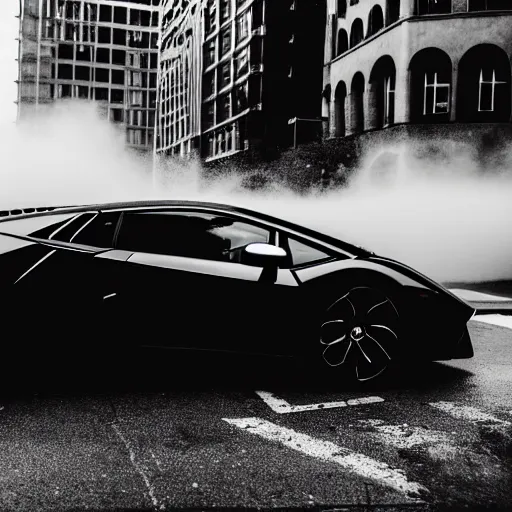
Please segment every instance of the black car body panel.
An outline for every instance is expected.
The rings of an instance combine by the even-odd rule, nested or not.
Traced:
[[[17,345],[35,345],[43,352],[51,348],[76,352],[82,346],[110,347],[116,351],[142,347],[222,351],[291,356],[308,353],[308,344],[315,342],[319,308],[323,306],[322,295],[357,279],[374,279],[392,286],[404,318],[409,347],[407,358],[447,359],[473,356],[466,324],[476,311],[435,282],[406,265],[301,226],[243,208],[212,203],[188,201],[155,201],[105,204],[58,208],[44,212],[15,213],[0,218],[0,299],[4,318],[22,330]],[[267,242],[285,248],[287,256],[280,265],[270,266],[244,260],[243,244],[234,227],[239,224],[254,230],[241,233],[257,241],[264,235]],[[148,227],[135,233],[127,232],[128,219],[135,219]],[[214,242],[210,234],[232,229],[233,235],[218,235]],[[207,238],[201,225],[214,225]],[[227,240],[234,246],[219,246]],[[210,243],[213,253],[204,253]]]

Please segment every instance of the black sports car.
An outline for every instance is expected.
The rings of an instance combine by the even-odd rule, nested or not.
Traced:
[[[43,355],[55,350],[78,357],[89,352],[121,354],[139,348],[185,349],[306,357],[311,364],[321,364],[362,381],[376,377],[396,360],[444,360],[474,356],[467,324],[476,311],[440,285],[403,264],[298,225],[246,209],[218,204],[183,201],[157,201],[21,210],[0,212],[0,284],[4,347],[11,347]]]

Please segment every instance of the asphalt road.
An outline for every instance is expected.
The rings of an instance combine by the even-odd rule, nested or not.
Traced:
[[[173,361],[145,359],[100,371],[80,373],[55,361],[55,367],[33,373],[21,363],[5,362],[0,397],[0,511],[206,509],[211,507],[292,508],[368,510],[424,510],[460,507],[512,509],[512,329],[472,320],[470,327],[475,349],[475,358],[400,370],[378,384],[344,389],[337,380],[310,373],[307,369],[283,362],[271,364],[265,371],[253,369],[246,361],[210,358]]]

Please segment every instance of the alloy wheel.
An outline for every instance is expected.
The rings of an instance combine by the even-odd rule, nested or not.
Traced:
[[[327,310],[321,325],[321,335],[320,342],[324,347],[322,355],[326,364],[332,367],[343,366],[350,374],[354,373],[357,381],[365,381],[373,379],[382,373],[389,365],[392,359],[397,356],[399,337],[399,314],[394,304],[386,294],[374,288],[361,286],[353,288],[332,304]]]

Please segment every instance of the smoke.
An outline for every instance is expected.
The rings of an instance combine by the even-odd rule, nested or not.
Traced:
[[[314,192],[301,196],[277,181],[259,191],[247,191],[242,185],[242,176],[233,174],[206,181],[200,164],[192,160],[180,163],[170,159],[156,163],[157,187],[153,186],[151,158],[126,149],[124,132],[102,118],[97,109],[90,104],[61,102],[42,110],[40,114],[20,124],[1,127],[3,146],[0,155],[0,209],[21,207],[77,204],[150,198],[197,199],[232,204],[260,210],[313,228],[404,262],[442,282],[472,282],[512,278],[512,194],[511,151],[505,153],[493,172],[482,173],[476,162],[475,148],[437,141],[441,151],[427,151],[423,143],[372,148],[345,188],[324,193]]]

